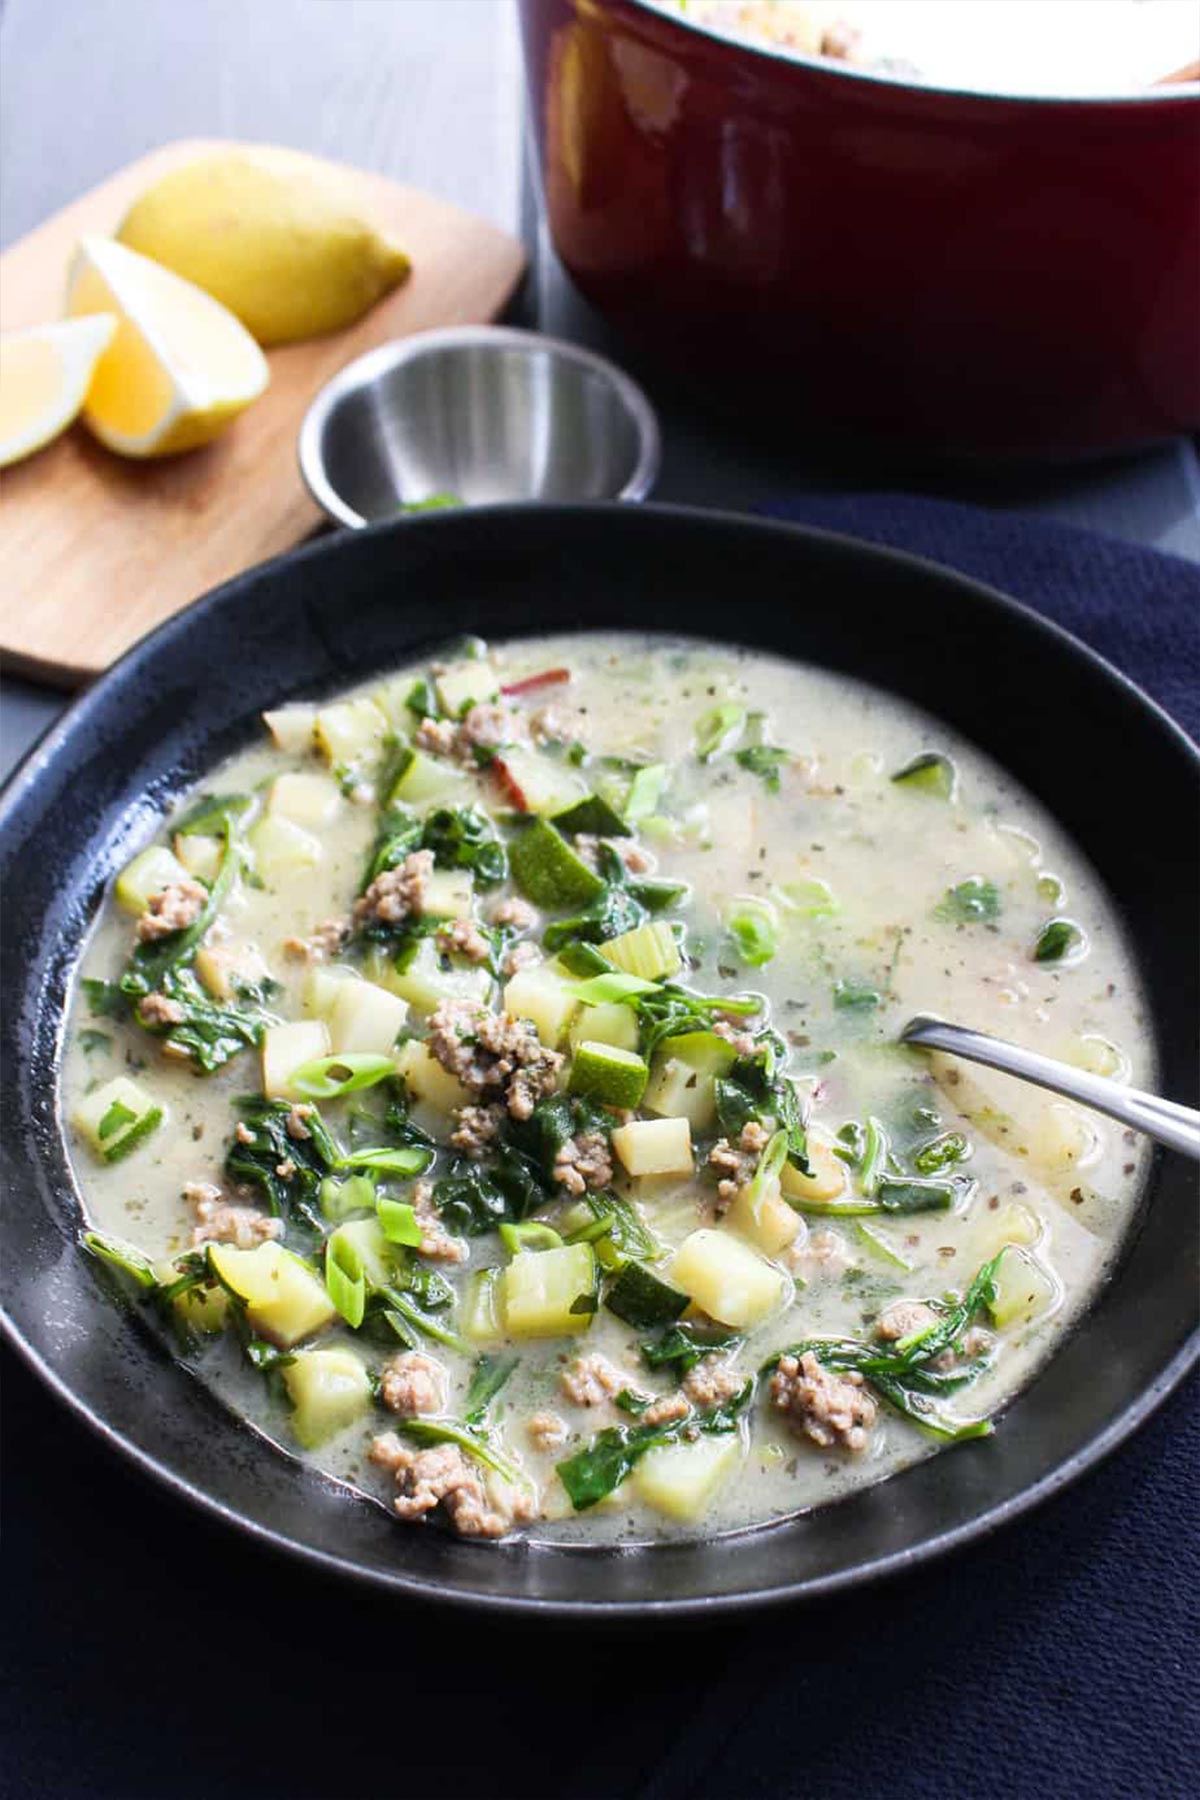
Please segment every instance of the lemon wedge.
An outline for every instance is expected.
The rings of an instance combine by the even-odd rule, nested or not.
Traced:
[[[67,312],[73,316],[115,312],[118,322],[112,341],[99,358],[83,408],[84,422],[106,446],[129,457],[153,457],[176,453],[209,442],[263,392],[269,378],[266,361],[252,337],[228,311],[200,289],[117,242],[95,236],[81,239],[68,277]]]
[[[230,309],[261,343],[269,345],[302,339],[350,325],[409,274],[407,255],[363,213],[359,191],[344,169],[308,154],[271,146],[244,146],[202,156],[164,174],[136,200],[117,231],[119,241],[195,283]]]
[[[97,363],[115,333],[117,321],[110,313],[28,329],[0,336],[0,467],[6,467],[51,442],[76,418],[82,406]]]

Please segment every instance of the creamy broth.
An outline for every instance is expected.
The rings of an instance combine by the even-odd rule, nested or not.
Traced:
[[[761,1010],[722,1023],[728,1033],[778,1033],[776,1071],[806,1117],[809,1166],[831,1191],[817,1199],[780,1135],[779,1097],[762,1099],[760,1046],[730,1045],[721,1077],[767,1124],[718,1169],[706,1161],[723,1130],[700,1106],[687,1132],[695,1171],[632,1176],[610,1148],[611,1179],[589,1193],[617,1193],[649,1236],[631,1260],[653,1277],[652,1297],[693,1296],[682,1323],[704,1343],[714,1333],[699,1294],[736,1341],[705,1360],[732,1415],[718,1431],[693,1379],[667,1439],[600,1503],[575,1510],[557,1470],[607,1431],[647,1431],[639,1406],[679,1394],[684,1365],[650,1367],[638,1344],[661,1344],[670,1325],[632,1326],[607,1305],[624,1257],[546,1160],[531,1219],[591,1254],[599,1305],[556,1336],[512,1331],[513,1264],[558,1252],[553,1235],[467,1235],[461,1263],[400,1250],[400,1263],[433,1271],[434,1289],[404,1291],[461,1349],[415,1331],[417,1354],[437,1359],[443,1386],[431,1418],[460,1425],[478,1356],[519,1358],[485,1415],[483,1445],[519,1474],[532,1518],[504,1514],[509,1488],[466,1450],[507,1525],[559,1541],[633,1540],[735,1529],[809,1508],[891,1474],[946,1443],[838,1363],[831,1406],[810,1394],[802,1362],[790,1395],[771,1359],[809,1340],[850,1341],[859,1357],[902,1349],[998,1256],[1002,1293],[979,1307],[910,1398],[947,1431],[996,1416],[1093,1298],[1128,1225],[1142,1185],[1147,1149],[1130,1132],[1003,1077],[897,1047],[896,1032],[913,1012],[931,1011],[1145,1085],[1154,1072],[1133,961],[1102,887],[1056,823],[981,752],[904,703],[862,684],[752,652],[628,635],[583,634],[493,646],[488,659],[506,688],[551,669],[571,675],[500,702],[521,755],[465,754],[451,724],[426,730],[418,765],[493,818],[510,847],[533,831],[513,807],[547,779],[559,808],[591,792],[640,817],[609,843],[636,863],[623,880],[686,883],[687,893],[643,922],[679,925],[687,962],[667,979],[707,998],[758,997]],[[259,991],[227,1004],[322,1030],[337,1004],[338,970],[397,986],[386,920],[313,962],[301,950],[325,920],[349,917],[382,822],[385,768],[421,722],[406,702],[425,664],[356,690],[381,706],[390,737],[359,752],[330,729],[324,758],[301,708],[275,727],[293,748],[264,741],[215,770],[174,818],[208,794],[252,797],[233,825],[246,860],[207,937],[209,985],[233,971]],[[105,1016],[78,981],[71,1000],[60,1088],[66,1132],[88,1223],[162,1265],[189,1252],[206,1215],[193,1184],[212,1184],[208,1208],[262,1206],[225,1171],[238,1098],[262,1087],[259,1050],[247,1046],[211,1075],[170,1054],[173,1026]],[[249,1364],[236,1330],[199,1333],[182,1351],[201,1377],[283,1448],[387,1503],[393,1478],[368,1452],[390,1430],[412,1456],[404,1418],[367,1399],[344,1428],[305,1448],[297,1443],[287,1373],[313,1351],[343,1345],[373,1377],[404,1346],[336,1319],[301,1338],[292,1363],[265,1374]],[[434,1209],[451,1166],[486,1168],[495,1143],[472,1166],[445,1142],[459,1121],[431,1100],[406,1042],[421,1046],[437,998],[472,991],[497,1008],[508,981],[424,938],[434,992],[412,1000],[422,961],[397,978],[409,999],[398,1052],[416,1124],[435,1138]],[[128,966],[136,925],[130,897],[107,900],[81,956],[81,977],[115,983]],[[558,1013],[538,1029],[563,1059],[546,1087],[573,1083],[586,1021],[570,984],[589,977],[548,957]],[[395,1146],[380,1085],[318,1106],[339,1145]],[[773,1293],[740,1325],[696,1270],[698,1232]],[[640,1125],[697,1106],[693,1086],[671,1107],[669,1035],[655,1048],[627,1156],[637,1166]],[[647,1042],[626,1002],[630,1031],[595,1079],[625,1081]],[[105,1144],[136,1128],[140,1093],[164,1116],[128,1154],[106,1162]],[[370,1190],[344,1190],[350,1169],[333,1171],[323,1232],[342,1229],[335,1209],[355,1194],[373,1231]],[[459,906],[483,922],[515,885],[481,886]],[[591,1406],[577,1403],[581,1357],[608,1370]],[[887,1338],[888,1311],[900,1299],[937,1303]],[[414,1181],[383,1169],[376,1195],[412,1205]],[[321,1266],[319,1236],[301,1222],[282,1239]],[[531,944],[575,905],[546,907],[518,942]],[[557,835],[589,869],[605,851],[568,831]],[[138,1091],[111,1112],[111,1082],[124,1075]],[[200,830],[175,846],[197,865]],[[274,785],[281,775],[321,776],[324,784]],[[178,942],[167,932],[144,945],[153,954]],[[502,1136],[522,1130],[500,1107]],[[710,1461],[710,1486],[687,1472]]]

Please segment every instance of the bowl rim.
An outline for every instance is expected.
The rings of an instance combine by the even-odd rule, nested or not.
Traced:
[[[662,439],[656,411],[642,388],[611,360],[568,340],[511,326],[467,325],[437,328],[390,339],[345,364],[317,392],[305,412],[297,438],[297,455],[301,475],[312,498],[334,523],[354,529],[365,529],[397,523],[396,518],[370,519],[351,506],[330,478],[324,453],[325,431],[332,416],[345,398],[366,389],[392,370],[421,361],[427,355],[466,348],[547,355],[591,373],[610,387],[633,424],[637,440],[637,458],[621,490],[605,500],[505,501],[494,504],[598,504],[640,502],[651,492],[661,467]],[[463,502],[464,510],[480,510],[476,503]]]
[[[1153,1415],[1200,1360],[1200,1326],[1196,1326],[1152,1379],[1079,1448],[1011,1496],[918,1542],[873,1556],[827,1574],[807,1576],[769,1588],[667,1598],[620,1599],[603,1603],[429,1585],[404,1568],[379,1569],[322,1549],[259,1520],[219,1498],[125,1436],[61,1377],[13,1320],[0,1295],[0,1334],[61,1402],[104,1443],[188,1503],[264,1545],[319,1570],[410,1599],[476,1613],[616,1625],[630,1621],[715,1620],[826,1598],[835,1593],[899,1576],[991,1536],[1074,1483],[1109,1456]],[[648,513],[671,521],[752,528],[772,536],[835,546],[944,579],[1052,639],[1098,670],[1155,718],[1200,774],[1200,748],[1164,708],[1091,646],[1027,604],[994,587],[925,556],[859,539],[849,533],[724,510],[663,504],[647,508]],[[237,575],[165,620],[133,645],[42,734],[0,788],[0,842],[24,793],[37,782],[43,766],[96,707],[103,707],[111,678],[153,655],[158,645],[187,632],[204,613],[257,578],[333,554],[341,535],[314,539]],[[610,514],[612,502],[550,506],[561,518]],[[422,515],[416,526],[422,533],[454,530],[455,513]],[[497,518],[547,510],[506,503],[471,510]],[[404,528],[393,522],[367,528],[378,538]],[[749,1528],[752,1534],[788,1524],[784,1519]]]
[[[1092,105],[1127,108],[1200,98],[1200,77],[1186,81],[1159,81],[1142,88],[1090,94],[1030,93],[919,80],[892,73],[863,68],[833,58],[819,57],[782,47],[773,48],[752,39],[730,36],[683,14],[670,13],[649,0],[604,0],[604,4],[619,11],[630,10],[638,19],[664,20],[667,29],[678,29],[707,44],[718,44],[757,63],[766,63],[776,67],[793,65],[840,82],[862,83],[897,90],[913,96],[930,95],[983,102],[991,106],[1037,106],[1044,109],[1068,108]]]

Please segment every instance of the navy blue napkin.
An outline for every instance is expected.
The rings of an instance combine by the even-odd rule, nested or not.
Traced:
[[[892,546],[944,564],[1022,600],[1092,646],[1161,704],[1194,737],[1200,737],[1200,568],[1187,561],[1140,545],[1021,513],[995,511],[907,494],[886,492],[848,494],[808,493],[789,497],[768,509],[774,516]]]

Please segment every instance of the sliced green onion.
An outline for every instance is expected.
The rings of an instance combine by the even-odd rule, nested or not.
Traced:
[[[508,1252],[513,1255],[526,1251],[540,1251],[563,1248],[564,1241],[560,1234],[548,1225],[540,1221],[528,1221],[521,1223],[500,1223],[498,1233],[502,1243]]]
[[[637,822],[654,813],[659,805],[671,774],[670,765],[659,763],[649,765],[637,771],[632,780],[624,806],[624,818],[630,822]]]
[[[119,1101],[113,1101],[104,1114],[98,1125],[98,1136],[101,1141],[107,1140],[123,1126],[135,1122],[139,1115],[135,1111]]]
[[[859,1188],[864,1197],[874,1199],[884,1175],[889,1149],[887,1133],[878,1119],[872,1116],[866,1122],[863,1153],[859,1173]]]
[[[319,1201],[322,1217],[336,1224],[353,1213],[369,1210],[375,1205],[375,1184],[369,1175],[355,1175],[340,1181],[333,1177],[327,1177],[322,1180],[319,1192]]]
[[[658,984],[637,976],[614,971],[612,974],[600,974],[587,979],[565,984],[567,991],[586,1006],[610,1003],[631,1003],[643,994],[654,991]]]
[[[422,1241],[423,1234],[412,1205],[380,1195],[374,1202],[381,1229],[389,1242],[419,1248]]]
[[[389,1308],[397,1314],[402,1322],[447,1347],[466,1355],[472,1354],[472,1348],[466,1341],[419,1309],[402,1293],[393,1287],[379,1290]]]
[[[305,1098],[315,1100],[333,1099],[371,1087],[395,1074],[396,1066],[391,1057],[362,1053],[351,1053],[315,1059],[293,1070],[288,1084]]]
[[[694,738],[696,753],[701,761],[707,762],[728,744],[745,723],[747,713],[743,707],[730,703],[724,703],[709,709],[696,724]]]
[[[889,1243],[883,1237],[877,1230],[860,1221],[856,1221],[854,1227],[855,1235],[870,1248],[876,1252],[887,1262],[905,1272],[911,1272],[913,1264]]]
[[[434,1154],[433,1149],[420,1145],[376,1147],[351,1150],[338,1158],[336,1166],[343,1169],[376,1171],[381,1174],[405,1178],[421,1174],[432,1162]]]
[[[808,877],[789,883],[780,884],[771,890],[771,898],[786,910],[802,917],[829,917],[837,915],[842,909],[828,882],[816,877]]]
[[[355,1244],[338,1229],[327,1242],[325,1258],[325,1284],[332,1302],[348,1325],[356,1329],[362,1324],[366,1301],[366,1283],[361,1256]]]
[[[1039,962],[1056,962],[1066,959],[1077,961],[1086,949],[1086,937],[1081,927],[1068,918],[1051,919],[1041,930],[1035,944],[1034,959]]]
[[[789,1147],[789,1133],[785,1130],[779,1130],[770,1139],[761,1154],[749,1187],[748,1202],[752,1209],[756,1207],[758,1202],[773,1180],[778,1177],[787,1159]]]
[[[83,1235],[82,1241],[87,1249],[101,1261],[130,1277],[141,1287],[152,1288],[159,1284],[153,1265],[141,1251],[121,1238],[89,1229]]]
[[[957,784],[957,772],[954,764],[948,756],[937,752],[925,752],[918,755],[891,776],[892,782],[912,787],[946,799],[953,798]]]

